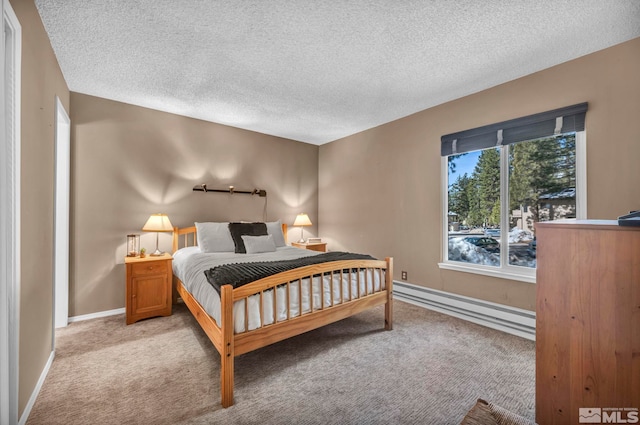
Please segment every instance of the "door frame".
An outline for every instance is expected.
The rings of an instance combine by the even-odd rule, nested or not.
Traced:
[[[71,128],[69,116],[57,95],[55,101],[55,173],[54,230],[54,299],[54,336],[56,328],[66,327],[68,323],[69,285],[69,267],[70,253],[69,249],[70,227],[70,139]],[[53,343],[55,347],[55,337]]]
[[[21,76],[21,26],[8,0],[2,0],[2,31],[0,36],[2,48],[0,63],[0,74],[2,82],[0,89],[0,127],[6,130],[0,134],[0,212],[0,423],[18,423],[19,328],[20,284],[20,191],[21,187],[20,174]]]

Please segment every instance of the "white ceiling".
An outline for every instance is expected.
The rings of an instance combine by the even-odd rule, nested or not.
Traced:
[[[640,36],[640,0],[332,0],[314,1],[292,0],[135,0],[35,0],[70,91],[82,93],[315,144],[323,144],[584,55]]]

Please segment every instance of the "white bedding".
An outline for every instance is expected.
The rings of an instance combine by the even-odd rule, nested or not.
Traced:
[[[204,308],[207,313],[219,323],[221,311],[219,294],[207,280],[204,271],[216,266],[229,263],[241,263],[284,260],[318,255],[318,252],[287,246],[277,248],[275,252],[255,254],[237,254],[229,252],[211,253],[202,253],[198,247],[182,248],[173,254],[173,273],[182,281],[184,286]],[[341,283],[339,274],[313,278],[312,286],[313,306],[314,310],[320,309],[321,303],[320,295],[322,292],[325,306],[331,306],[331,279],[333,279],[333,296],[335,305],[341,303],[340,285],[347,300],[349,296],[349,281],[351,285],[351,293],[355,299],[357,292],[358,278],[357,273],[345,273]],[[309,285],[309,278],[302,280],[301,286],[296,282],[289,285],[290,317],[294,317],[300,314],[299,291],[302,287],[302,313],[310,312]],[[384,288],[384,276],[381,280],[379,273],[368,272],[369,274],[365,280],[365,271],[360,271],[360,294],[365,293],[365,284],[368,284],[368,293]],[[248,315],[250,331],[261,326],[259,303],[261,298],[257,295],[249,298]],[[277,321],[287,320],[287,307],[286,286],[277,287],[276,306]],[[241,300],[234,303],[234,332],[240,333],[245,331],[245,301]],[[265,325],[274,323],[273,290],[265,292],[263,298],[263,313]]]

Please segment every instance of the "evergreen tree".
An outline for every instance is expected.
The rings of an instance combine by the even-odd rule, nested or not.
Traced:
[[[510,155],[509,204],[511,209],[523,209],[525,205],[531,208],[534,223],[539,221],[539,200],[541,195],[558,192],[568,188],[575,188],[575,134],[547,138],[510,145]]]
[[[471,207],[470,203],[468,187],[470,184],[470,178],[466,173],[463,175],[458,177],[454,183],[450,186],[449,191],[448,204],[449,202],[449,212],[455,212],[458,216],[459,221],[463,222],[468,215]]]
[[[500,153],[497,148],[483,150],[478,159],[478,162],[474,170],[474,177],[477,181],[477,196],[479,197],[478,204],[480,210],[479,214],[482,218],[482,225],[500,225],[499,215],[500,189]],[[498,213],[496,218],[495,208],[497,202],[498,208]]]

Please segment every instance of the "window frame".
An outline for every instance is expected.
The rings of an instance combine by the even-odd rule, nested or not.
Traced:
[[[440,269],[452,270],[532,283],[536,283],[536,269],[508,264],[508,249],[503,249],[505,239],[501,237],[500,246],[500,267],[454,261],[448,260],[448,231],[448,203],[449,175],[448,156],[441,156],[441,180],[442,184],[441,199],[441,230],[442,242],[441,251],[442,257],[438,265]],[[576,143],[576,219],[587,219],[587,173],[586,130],[575,131]],[[508,159],[509,145],[498,146],[500,150],[500,194],[501,216],[501,229],[509,229],[509,201],[508,197],[509,163]]]

